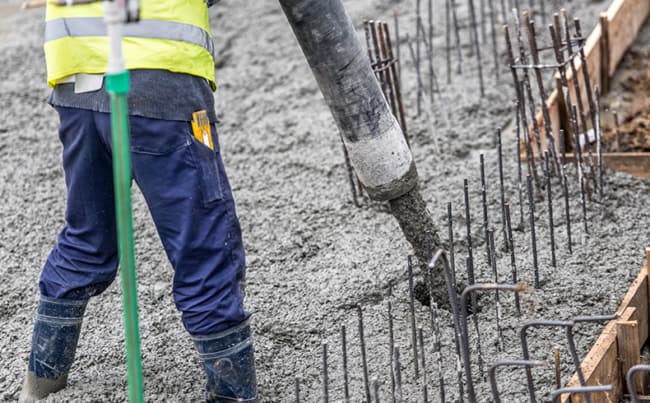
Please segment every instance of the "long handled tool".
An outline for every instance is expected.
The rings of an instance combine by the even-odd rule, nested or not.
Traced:
[[[123,301],[129,398],[130,402],[144,402],[143,383],[138,322],[138,313],[131,202],[130,186],[131,182],[131,172],[127,96],[129,89],[129,74],[126,69],[122,54],[122,24],[139,20],[139,0],[116,0],[105,2],[105,19],[109,41],[109,62],[106,73],[106,89],[110,96],[114,181],[118,238],[119,256],[121,271]]]

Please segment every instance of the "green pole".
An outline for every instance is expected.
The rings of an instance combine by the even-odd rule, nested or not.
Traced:
[[[142,369],[139,332],[137,294],[134,249],[132,215],[130,187],[131,183],[131,171],[129,137],[127,97],[129,89],[129,72],[125,70],[121,72],[106,75],[106,89],[110,96],[111,108],[111,122],[113,154],[114,189],[115,197],[119,253],[124,312],[125,336],[129,397],[129,402],[144,402]]]
[[[144,395],[138,319],[137,288],[133,234],[132,212],[130,191],[131,183],[131,170],[129,136],[129,125],[127,100],[130,84],[122,53],[122,27],[125,22],[136,22],[139,18],[139,0],[134,0],[104,1],[105,20],[109,43],[108,64],[106,74],[106,90],[110,96],[113,166],[119,258],[121,269],[121,276],[128,386],[128,394],[130,403],[144,403]]]

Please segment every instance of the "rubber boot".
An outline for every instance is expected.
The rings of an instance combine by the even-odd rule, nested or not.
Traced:
[[[34,402],[62,389],[66,386],[68,373],[73,363],[87,301],[55,299],[42,296],[37,311],[32,340],[32,349],[29,356],[28,369],[19,398],[19,403],[29,403]]]
[[[248,320],[241,324],[216,334],[203,336],[194,336],[193,339],[207,376],[206,399],[207,403],[244,402],[257,402],[257,395],[255,366],[250,325]]]

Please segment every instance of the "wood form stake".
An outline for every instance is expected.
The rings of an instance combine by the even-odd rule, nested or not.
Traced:
[[[640,350],[638,321],[627,321],[619,320],[616,324],[616,337],[618,353],[617,360],[619,364],[620,376],[623,381],[630,368],[640,363]],[[641,394],[645,394],[645,390],[641,381],[641,377],[637,377],[635,381],[637,391]],[[622,381],[622,386],[624,393],[629,393],[626,383]]]

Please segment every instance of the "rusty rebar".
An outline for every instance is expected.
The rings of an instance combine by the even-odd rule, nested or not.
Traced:
[[[328,363],[328,352],[327,348],[328,344],[327,341],[322,341],[322,364],[323,386],[323,399],[324,403],[329,402],[329,386]]]
[[[556,250],[554,230],[553,204],[552,193],[552,184],[550,175],[546,175],[547,200],[548,208],[549,226],[549,230],[551,253],[551,264],[554,268],[557,266],[556,261]],[[549,170],[548,163],[549,165],[548,158],[546,160],[547,167],[547,171]]]

